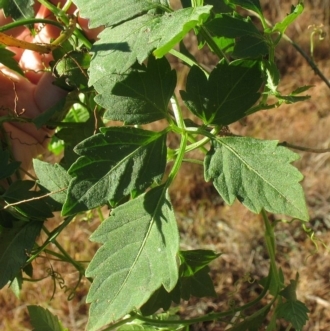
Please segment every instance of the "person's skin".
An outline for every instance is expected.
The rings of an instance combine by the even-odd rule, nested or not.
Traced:
[[[54,105],[66,96],[66,92],[52,84],[53,79],[51,73],[46,71],[52,58],[51,54],[40,54],[33,51],[10,47],[7,48],[15,53],[15,59],[26,74],[24,78],[0,64],[0,116],[7,116],[11,114],[15,116],[21,116],[30,118],[34,118]],[[32,159],[38,155],[44,152],[46,148],[53,131],[44,127],[38,130],[33,124],[19,124],[15,122],[10,123],[6,122],[3,126],[8,138],[13,157],[18,161],[22,162],[21,167],[26,170],[30,169]],[[6,32],[10,35],[16,38],[35,43],[49,43],[51,39],[57,38],[61,31],[56,27],[50,25],[42,26],[41,24],[36,26],[40,31],[36,37],[32,37],[29,30],[23,27],[13,29]],[[48,9],[41,6],[36,6],[37,17],[50,19],[54,18]],[[2,10],[0,16],[0,26],[9,23],[10,19],[4,17]],[[87,28],[87,21],[79,19],[79,23]],[[98,32],[92,31],[88,31],[91,38],[95,37]],[[0,138],[2,142],[7,139],[0,134]]]

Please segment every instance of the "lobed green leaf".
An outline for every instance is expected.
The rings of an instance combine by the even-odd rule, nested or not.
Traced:
[[[245,112],[257,101],[260,96],[259,90],[263,80],[259,61],[237,60],[228,64],[222,60],[211,73],[208,79],[200,68],[193,66],[190,71],[187,78],[186,91],[180,91],[182,98],[189,109],[197,116],[202,119],[205,124],[228,125],[240,119],[245,116]]]
[[[290,163],[298,159],[298,155],[283,147],[277,145],[278,141],[264,141],[246,137],[222,137],[213,141],[212,148],[207,154],[204,161],[204,172],[206,181],[212,180],[215,187],[226,203],[232,204],[236,198],[250,210],[256,213],[260,213],[262,208],[273,213],[283,214],[297,218],[306,221],[309,219],[303,192],[302,188],[298,183],[303,177],[301,173],[295,168]]]
[[[178,270],[176,257],[179,247],[179,236],[174,213],[165,186],[159,186],[136,198],[114,209],[110,217],[103,222],[91,237],[91,240],[103,244],[94,257],[86,271],[86,277],[95,277],[87,297],[87,302],[92,302],[90,309],[90,316],[87,329],[93,331],[109,323],[116,321],[134,309],[141,307],[162,284],[168,292],[172,290],[178,281]]]
[[[80,156],[76,162],[70,167],[69,174],[74,177],[69,186],[68,190],[67,199],[63,207],[62,214],[67,215],[91,209],[110,202],[117,202],[124,197],[129,195],[135,192],[139,194],[154,182],[159,183],[165,170],[167,152],[166,145],[166,132],[155,132],[129,127],[111,127],[109,128],[101,128],[101,133],[95,135],[83,141],[75,147],[75,152]]]
[[[151,55],[148,60],[148,66],[140,65],[135,65],[133,69],[129,70],[124,74],[114,74],[105,76],[94,85],[99,94],[94,98],[97,103],[106,109],[104,116],[105,119],[122,121],[126,124],[144,124],[168,117],[168,104],[174,92],[176,84],[176,72],[172,70],[166,58],[156,59]]]
[[[305,304],[298,300],[288,300],[287,302],[283,303],[280,304],[277,311],[277,315],[279,318],[283,318],[292,324],[296,331],[301,331],[303,327],[308,319],[308,314],[307,314],[309,311],[305,305]]]
[[[189,30],[202,23],[208,18],[211,6],[203,6],[205,7],[190,8],[178,10],[170,14],[165,14],[161,16],[153,15],[149,14],[138,17],[118,26],[111,28],[106,28],[99,36],[100,39],[93,45],[92,50],[94,56],[91,62],[89,84],[94,85],[97,81],[110,74],[115,73],[120,74],[126,72],[137,60],[140,64],[147,58],[153,50],[156,57],[162,57],[182,39]]]
[[[68,329],[63,327],[60,322],[57,316],[55,316],[47,309],[42,308],[44,307],[33,305],[29,305],[31,306],[27,306],[30,317],[31,323],[34,331],[68,331]]]

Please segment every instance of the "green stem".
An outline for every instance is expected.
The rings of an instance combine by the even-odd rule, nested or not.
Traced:
[[[203,147],[206,144],[210,142],[219,131],[220,131],[221,127],[217,126],[210,132],[206,131],[208,130],[203,130],[199,128],[196,128],[195,133],[197,134],[201,134],[205,136],[204,138],[188,146],[187,147],[185,151],[187,153],[196,149],[199,148]],[[191,132],[193,131],[188,131]]]
[[[102,330],[104,331],[108,331],[117,329],[120,326],[126,324],[135,320],[136,319],[134,315],[133,315],[118,322],[113,324],[105,329]]]
[[[2,32],[18,27],[33,24],[40,23],[53,25],[63,30],[64,30],[64,26],[60,23],[57,21],[46,19],[38,18],[34,18],[32,19],[25,19],[13,22],[0,27],[0,32]]]
[[[38,0],[38,2],[47,8],[67,26],[69,25],[70,18],[69,17],[66,13],[66,12],[59,8],[55,6],[51,3],[46,0]],[[85,46],[88,50],[90,50],[92,46],[91,42],[85,36],[82,31],[77,28],[75,28],[73,33]]]
[[[72,258],[66,251],[58,242],[55,238],[52,241],[52,242],[62,254],[64,258],[64,262],[65,261],[73,265],[81,275],[85,276],[85,270],[83,266]],[[43,226],[43,231],[49,236],[51,234],[46,227]]]
[[[261,301],[265,296],[268,291],[269,283],[268,281],[268,286],[265,286],[262,291],[257,298],[246,304],[220,313],[211,313],[197,318],[193,318],[188,320],[161,320],[145,317],[136,313],[130,313],[137,319],[148,323],[152,325],[189,325],[204,322],[219,320],[229,316],[231,316],[237,312],[240,312],[250,308]]]
[[[181,132],[181,140],[176,159],[175,158],[174,164],[169,175],[166,184],[167,189],[171,184],[175,178],[181,166],[185,154],[185,150],[188,142],[188,135],[186,131],[185,130],[185,125],[181,110],[179,104],[179,103],[175,95],[171,98],[171,100],[173,113],[176,121],[177,126]]]
[[[265,238],[267,249],[270,259],[271,269],[271,273],[276,285],[277,289],[277,291],[281,288],[282,282],[281,282],[276,263],[275,252],[275,241],[274,230],[268,218],[266,211],[262,208],[261,215],[262,215],[265,227]]]
[[[27,259],[26,264],[28,264],[32,262],[33,260],[37,258],[40,253],[44,251],[49,244],[53,242],[56,238],[67,226],[72,220],[74,217],[75,216],[72,216],[65,218],[63,223],[61,224],[51,232],[50,232],[46,241],[38,248],[36,253],[32,254],[28,260]]]
[[[168,52],[179,59],[184,63],[191,67],[195,65],[196,66],[197,66],[204,72],[207,77],[209,76],[209,72],[203,68],[200,64],[187,56],[178,51],[174,49],[172,49]]]
[[[201,35],[206,41],[210,47],[220,59],[224,58],[227,63],[229,64],[230,62],[225,53],[221,50],[213,39],[211,35],[205,26],[201,26],[200,29],[200,33]]]

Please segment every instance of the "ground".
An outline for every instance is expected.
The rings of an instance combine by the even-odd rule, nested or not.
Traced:
[[[236,203],[230,207],[224,204],[210,183],[204,182],[200,166],[186,164],[170,193],[176,211],[182,242],[182,249],[193,249],[202,248],[214,250],[223,254],[211,265],[211,274],[216,286],[218,297],[204,300],[191,299],[180,311],[183,316],[197,316],[206,312],[225,310],[231,303],[240,304],[256,296],[258,290],[253,280],[258,280],[267,273],[269,260],[265,252],[262,223],[260,217],[249,212],[240,204]],[[278,223],[276,230],[278,257],[277,262],[283,269],[286,279],[294,279],[297,271],[300,275],[298,298],[305,303],[310,311],[309,320],[303,331],[323,331],[330,330],[330,273],[329,252],[322,244],[330,245],[330,165],[330,153],[314,153],[295,151],[302,156],[295,164],[305,176],[302,184],[305,191],[311,219],[305,226],[312,232],[307,232],[297,220],[291,223]],[[236,123],[230,127],[232,133],[267,139],[274,139],[296,145],[319,149],[330,147],[330,91],[326,85],[314,72],[290,44],[283,42],[277,52],[277,60],[282,73],[281,88],[282,93],[289,92],[302,85],[315,85],[308,92],[312,97],[306,102],[283,106],[278,109],[260,112],[247,118],[246,123]],[[25,284],[19,300],[7,289],[2,289],[0,293],[0,304],[2,315],[0,322],[0,330],[31,330],[28,320],[26,304],[41,304],[57,315],[66,327],[73,331],[83,330],[87,320],[88,310],[85,300],[89,283],[84,279],[76,290],[76,294],[72,300],[67,300],[77,280],[77,273],[65,263],[54,262],[49,256],[42,261],[40,258],[34,266],[36,278],[46,277],[42,282]],[[73,221],[58,240],[76,260],[89,261],[96,246],[89,245],[88,238],[99,223],[97,215],[91,214],[82,219]],[[305,1],[306,11],[286,33],[309,54],[309,25],[323,25],[328,34],[330,5],[328,0],[318,1]],[[324,40],[316,42],[314,53],[315,62],[326,77],[330,77],[329,35]],[[289,11],[291,1],[261,1],[271,22],[284,17]],[[224,326],[220,324],[197,325],[194,330],[224,330]],[[204,64],[211,67],[214,63],[214,57],[203,52]],[[58,225],[59,220],[55,218],[47,222],[47,226],[50,230]],[[318,250],[310,238],[314,232]],[[279,326],[279,330],[285,330],[285,323]],[[56,293],[52,295],[56,284]],[[184,75],[180,78],[184,81]]]

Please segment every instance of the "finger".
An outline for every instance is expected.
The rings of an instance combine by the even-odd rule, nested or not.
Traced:
[[[32,159],[41,154],[44,153],[46,147],[49,141],[48,137],[47,132],[43,132],[44,139],[40,142],[26,132],[26,126],[32,126],[32,124],[26,124],[19,127],[15,126],[10,123],[4,123],[4,128],[7,134],[10,139],[11,149],[14,159],[20,161],[22,169],[27,169],[31,168],[32,163]]]

